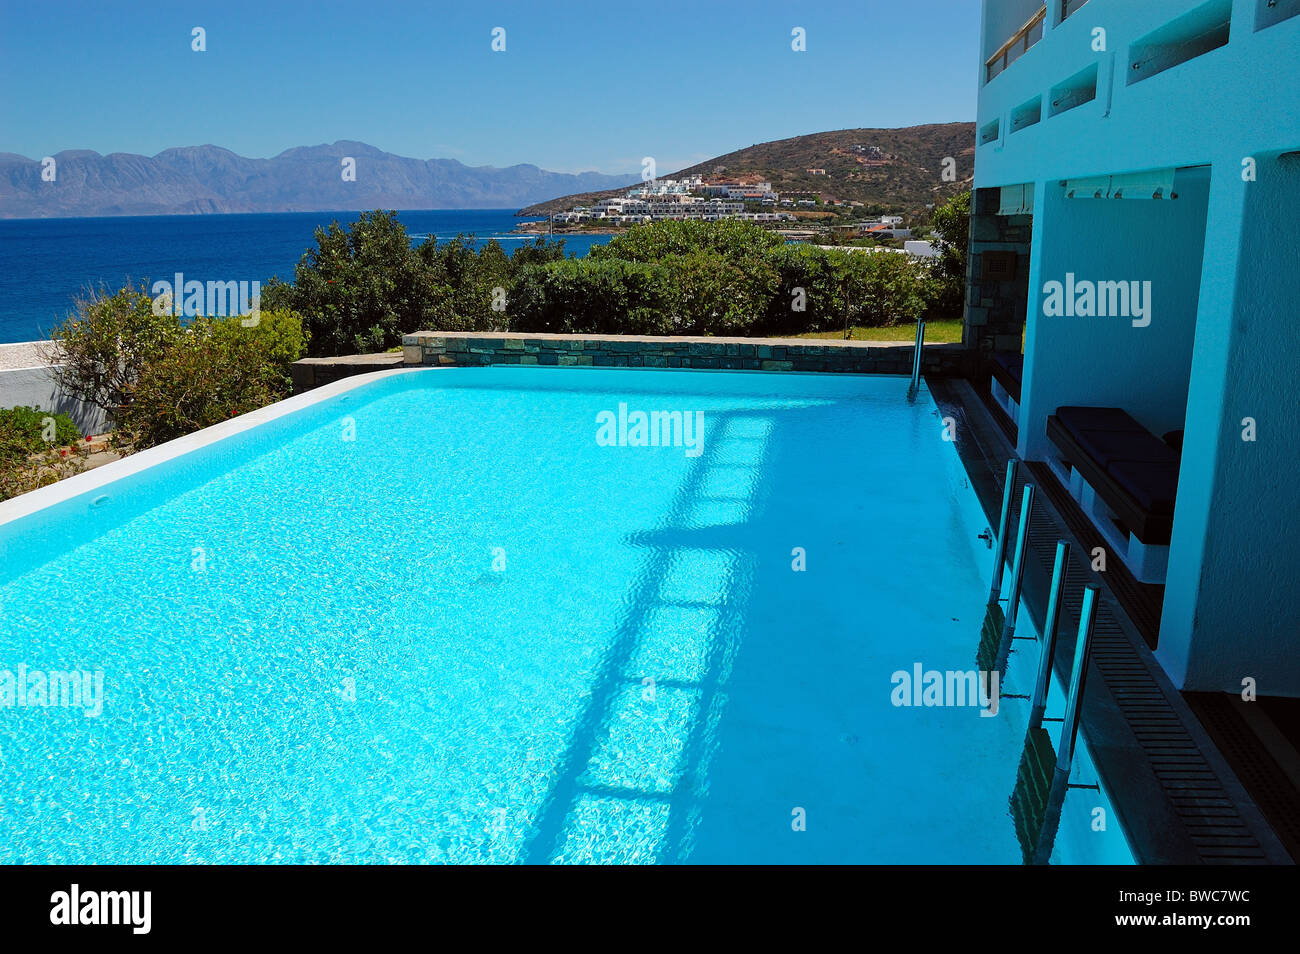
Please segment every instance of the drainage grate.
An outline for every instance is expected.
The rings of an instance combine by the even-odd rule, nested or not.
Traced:
[[[1277,835],[1293,858],[1300,858],[1300,794],[1267,748],[1235,709],[1236,698],[1228,694],[1187,692],[1183,696],[1272,825]]]

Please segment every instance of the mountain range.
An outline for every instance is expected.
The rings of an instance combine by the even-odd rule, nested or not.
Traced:
[[[640,179],[637,175],[616,176],[594,172],[556,173],[526,163],[507,167],[468,166],[454,159],[415,159],[398,156],[357,141],[340,141],[332,144],[291,148],[269,159],[246,158],[214,145],[171,148],[154,156],[74,150],[54,154],[54,181],[43,181],[43,160],[0,152],[0,218],[12,218],[313,211],[356,209],[514,209],[565,194],[624,187]],[[355,181],[344,181],[345,158],[355,160]]]

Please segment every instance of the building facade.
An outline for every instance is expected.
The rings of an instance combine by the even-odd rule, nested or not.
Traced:
[[[1171,530],[1164,550],[1117,536],[1104,506],[1090,512],[1138,579],[1165,585],[1156,657],[1180,689],[1239,693],[1253,680],[1261,694],[1300,697],[1300,496],[1296,472],[1300,454],[1300,93],[1300,0],[984,0],[966,339],[987,360],[1023,349],[1023,375],[1016,417],[1017,451],[1024,460],[1053,462],[1060,454],[1046,427],[1061,406],[1121,408],[1147,430],[1181,446]],[[1084,510],[1094,503],[1083,485]]]

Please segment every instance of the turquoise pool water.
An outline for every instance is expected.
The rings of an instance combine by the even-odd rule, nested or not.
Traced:
[[[426,371],[387,377],[0,527],[0,670],[103,672],[103,709],[0,706],[0,862],[1020,862],[1007,805],[1024,731],[1025,702],[1006,698],[992,719],[975,707],[896,707],[893,672],[972,669],[991,559],[980,532],[987,527],[929,395],[909,406],[900,378],[501,367]],[[694,446],[619,446],[619,411],[634,426],[636,411],[678,411],[701,426]],[[1096,860],[1123,840],[1114,830],[1064,860]],[[1066,825],[1077,829],[1087,805],[1067,802]]]

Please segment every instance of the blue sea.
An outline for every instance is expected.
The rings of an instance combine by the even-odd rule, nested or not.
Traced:
[[[337,221],[344,226],[357,218],[356,211],[330,212],[0,220],[0,343],[42,339],[65,318],[79,294],[103,284],[114,290],[126,283],[169,278],[181,271],[188,279],[266,281],[275,276],[292,281],[294,267],[314,241],[314,229]],[[480,242],[496,239],[508,253],[534,238],[511,232],[519,220],[511,209],[404,211],[397,214],[416,244],[433,234],[439,241],[470,233]],[[592,245],[606,242],[610,236],[566,236],[565,253],[584,257]]]

